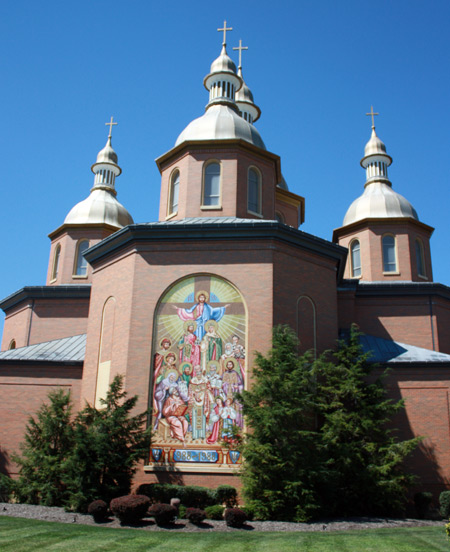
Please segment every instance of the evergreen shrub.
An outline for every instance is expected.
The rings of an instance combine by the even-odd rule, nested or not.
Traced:
[[[9,502],[10,496],[11,496],[11,492],[12,480],[4,474],[0,474],[0,502]]]
[[[144,484],[139,486],[138,493],[143,494],[149,497],[153,503],[170,503],[171,498],[179,498],[182,504],[187,507],[199,508],[203,509],[208,506],[214,505],[216,502],[215,492],[213,490],[199,486],[185,486],[170,484],[157,484]]]
[[[440,513],[444,518],[450,518],[450,491],[444,491],[442,492],[441,492],[439,497]]]
[[[429,513],[432,499],[432,493],[428,492],[419,492],[414,495],[414,502],[417,514],[420,520],[426,518]]]
[[[224,506],[220,505],[221,504],[217,504],[215,505],[206,507],[205,510],[206,515],[207,519],[214,520],[223,520],[224,518],[224,510],[225,510]]]
[[[237,508],[229,508],[225,510],[224,518],[227,526],[237,528],[241,528],[245,524],[247,520],[247,516],[245,512],[241,509]]]
[[[163,526],[172,523],[177,515],[177,509],[173,506],[166,503],[152,504],[147,512],[150,517],[154,517],[155,521],[158,526]]]
[[[197,508],[187,508],[186,513],[186,517],[192,524],[197,525],[202,523],[206,518],[206,514],[204,510]]]
[[[183,505],[180,505],[178,509],[178,516],[176,516],[180,519],[185,519],[186,517],[186,512],[187,508]]]
[[[147,515],[147,512],[150,505],[150,500],[147,496],[141,495],[127,495],[113,499],[110,504],[110,511],[120,520],[122,524],[127,523],[132,524],[137,522]]]
[[[89,504],[87,511],[93,517],[94,521],[98,523],[103,521],[107,518],[108,514],[108,506],[105,501],[101,500],[95,500]]]
[[[235,487],[228,485],[221,485],[214,491],[215,495],[215,499],[218,504],[225,504],[226,507],[231,508],[237,505],[237,491]]]

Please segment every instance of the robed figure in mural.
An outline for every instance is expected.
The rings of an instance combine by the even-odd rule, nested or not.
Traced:
[[[206,425],[210,412],[210,405],[213,399],[213,396],[209,389],[208,381],[200,366],[196,366],[194,369],[194,376],[191,380],[189,387],[189,403],[190,417],[192,429],[192,440],[205,439],[206,435]]]
[[[200,365],[200,349],[195,332],[197,325],[195,321],[186,321],[183,326],[184,332],[178,344],[179,351],[179,359],[180,363],[185,362],[189,362],[193,366]]]
[[[201,343],[202,366],[205,371],[208,363],[213,360],[219,360],[222,356],[223,346],[223,342],[217,331],[218,329],[218,324],[213,320],[209,320],[206,324],[207,331],[204,336]]]
[[[185,417],[185,414],[188,408],[184,401],[180,396],[177,387],[172,387],[168,391],[169,395],[163,406],[162,413],[169,425],[171,437],[183,442],[188,428],[188,423]]]
[[[205,291],[197,291],[195,298],[197,303],[188,309],[181,308],[174,306],[180,319],[184,321],[193,320],[196,322],[197,326],[195,330],[195,334],[199,342],[202,340],[206,332],[205,325],[209,320],[220,321],[224,314],[229,304],[222,307],[212,307],[208,304],[209,294]]]

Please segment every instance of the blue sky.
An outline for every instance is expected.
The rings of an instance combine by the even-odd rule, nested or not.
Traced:
[[[233,29],[228,35],[228,51],[237,62],[233,49],[241,38],[249,50],[243,53],[243,74],[263,114],[256,124],[269,150],[281,156],[282,170],[291,191],[306,197],[306,220],[300,229],[330,240],[333,229],[339,227],[350,203],[362,193],[365,177],[359,162],[370,133],[370,118],[365,116],[371,105],[381,114],[376,120],[377,132],[394,161],[389,174],[395,190],[405,196],[417,210],[422,221],[436,228],[431,241],[435,281],[450,285],[449,237],[449,180],[450,78],[449,63],[450,41],[450,2],[442,0],[349,1],[286,1],[169,2],[81,0],[76,2],[18,0],[0,3],[0,110],[1,197],[3,228],[0,298],[5,297],[25,285],[45,284],[50,242],[46,235],[61,225],[70,208],[87,196],[94,180],[90,168],[107,139],[106,123],[112,115],[120,123],[113,131],[113,142],[123,173],[116,182],[119,201],[125,205],[137,222],[158,220],[160,175],[153,160],[170,149],[186,124],[203,113],[208,96],[201,82],[220,51],[222,35],[215,30],[226,20]]]

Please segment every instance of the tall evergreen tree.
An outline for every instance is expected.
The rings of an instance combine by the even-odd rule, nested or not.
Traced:
[[[254,378],[252,388],[242,394],[241,398],[249,430],[243,441],[242,452],[245,459],[243,470],[244,495],[260,517],[297,521],[327,515],[363,515],[373,513],[388,515],[399,512],[405,501],[405,491],[413,479],[404,473],[403,460],[417,445],[418,440],[398,441],[389,427],[390,418],[404,405],[387,398],[381,379],[373,376],[373,366],[359,344],[358,333],[353,329],[348,342],[341,341],[336,353],[327,352],[314,361],[309,353],[299,357],[297,339],[290,328],[281,326],[274,329],[273,346],[267,356],[257,355],[253,374]]]
[[[319,505],[313,490],[321,467],[316,463],[318,436],[314,426],[315,404],[315,389],[314,380],[311,376],[311,359],[309,355],[298,357],[298,341],[289,327],[281,326],[273,331],[273,346],[266,357],[258,353],[253,369],[253,378],[251,390],[242,392],[241,400],[249,430],[241,444],[244,461],[242,477],[247,501],[255,508],[257,516],[264,519],[301,521],[315,515]]]
[[[75,444],[68,465],[66,481],[71,494],[69,507],[83,511],[91,501],[100,498],[108,502],[113,498],[129,493],[133,476],[136,471],[138,461],[148,456],[150,443],[150,430],[144,430],[147,416],[147,411],[132,416],[131,414],[137,402],[138,396],[128,397],[123,388],[123,377],[119,375],[114,378],[105,399],[101,399],[102,407],[98,409],[88,405],[77,415],[74,425],[74,438]]]
[[[60,389],[49,392],[48,403],[43,404],[34,416],[30,417],[26,426],[24,442],[21,447],[21,454],[12,456],[13,461],[19,465],[19,478],[10,485],[17,499],[22,502],[51,506],[63,504],[68,497],[68,491],[66,486],[63,482],[67,460],[72,451],[73,443],[73,430],[71,418],[71,406],[70,393]]]
[[[320,431],[327,477],[318,490],[323,498],[326,513],[332,515],[398,515],[405,509],[405,492],[414,480],[413,475],[405,473],[404,460],[416,447],[420,439],[398,440],[390,424],[394,415],[404,407],[403,402],[389,399],[383,383],[388,373],[368,361],[372,353],[363,353],[359,340],[359,332],[353,327],[347,340],[341,340],[330,361],[323,357],[313,365],[313,374],[317,381],[316,403],[320,419]]]

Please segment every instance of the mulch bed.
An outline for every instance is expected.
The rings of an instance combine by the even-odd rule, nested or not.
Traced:
[[[22,504],[0,503],[0,515],[26,518],[44,521],[50,521],[115,528],[137,528],[146,530],[159,531],[205,532],[216,531],[228,532],[233,531],[292,531],[311,532],[318,531],[325,532],[334,531],[405,527],[434,526],[443,526],[446,522],[442,520],[437,521],[409,519],[373,518],[355,518],[322,520],[309,523],[299,523],[268,521],[250,521],[241,529],[227,527],[224,521],[207,520],[198,527],[183,519],[163,528],[157,526],[151,518],[145,518],[139,525],[127,526],[122,526],[116,518],[111,518],[103,523],[95,523],[90,515],[66,512],[63,508]]]

